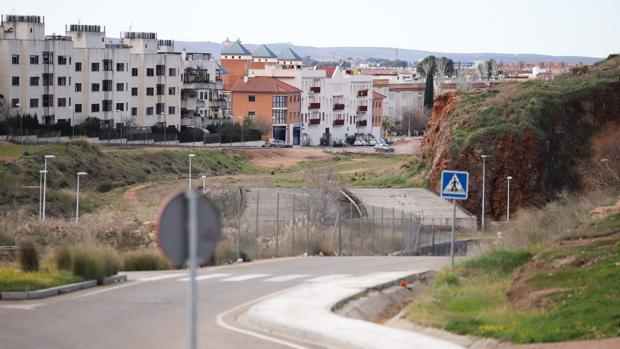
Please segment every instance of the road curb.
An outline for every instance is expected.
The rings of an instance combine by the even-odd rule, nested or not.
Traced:
[[[98,285],[97,280],[90,280],[86,281],[59,286],[43,289],[33,291],[11,292],[0,292],[0,299],[5,300],[29,300],[45,298],[77,291],[95,287]],[[127,275],[114,275],[103,279],[103,285],[107,285],[119,282],[127,281]]]

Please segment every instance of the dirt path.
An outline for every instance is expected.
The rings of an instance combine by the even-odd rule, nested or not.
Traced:
[[[128,189],[123,195],[123,199],[130,201],[135,201],[136,199],[136,193],[141,190],[149,186],[147,185],[149,184],[141,184]]]

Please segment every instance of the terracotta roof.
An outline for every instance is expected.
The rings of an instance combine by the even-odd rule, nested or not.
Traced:
[[[377,92],[374,92],[373,90],[373,95],[372,97],[373,99],[378,98],[376,99],[381,99],[385,98],[385,96]]]
[[[332,78],[337,67],[331,66],[318,66],[317,65],[316,70],[324,70],[326,73],[326,77],[328,78]]]
[[[287,93],[297,93],[302,91],[275,78],[269,77],[250,77],[246,83],[243,79],[239,79],[236,84],[232,87],[231,92],[264,92]]]
[[[390,91],[423,91],[425,88],[425,83],[394,83],[388,85]]]

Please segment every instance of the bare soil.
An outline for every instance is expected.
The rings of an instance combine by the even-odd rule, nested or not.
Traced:
[[[276,148],[254,149],[245,149],[241,151],[250,158],[252,164],[259,167],[268,168],[286,168],[294,166],[301,162],[306,161],[328,159],[330,156],[323,149],[317,148],[307,148]]]

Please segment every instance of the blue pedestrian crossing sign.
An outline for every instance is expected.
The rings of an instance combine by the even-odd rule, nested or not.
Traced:
[[[441,184],[441,197],[447,199],[464,200],[468,198],[468,184],[469,174],[468,172],[460,171],[446,170],[442,171]]]

